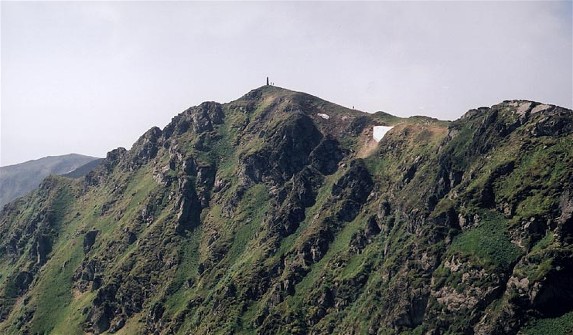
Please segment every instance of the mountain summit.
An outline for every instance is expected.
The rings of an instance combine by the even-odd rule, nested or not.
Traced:
[[[573,111],[529,101],[506,101],[492,107],[473,109],[451,123],[424,117],[400,118],[384,113],[366,114],[302,93],[265,85],[230,103],[206,102],[180,113],[163,129],[151,128],[130,149],[113,149],[96,169],[80,180],[53,176],[44,180],[36,192],[6,206],[0,216],[0,332],[7,334],[102,334],[510,334],[539,334],[562,329],[564,334],[573,330]]]

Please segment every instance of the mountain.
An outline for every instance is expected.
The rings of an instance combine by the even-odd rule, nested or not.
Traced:
[[[155,127],[143,134],[129,151],[121,148],[111,151],[97,168],[79,180],[54,175],[44,180],[37,191],[5,206],[0,216],[0,333],[7,334],[561,334],[572,333],[573,321],[573,111],[531,101],[515,100],[471,110],[452,123],[425,117],[400,118],[384,113],[366,114],[302,93],[265,85],[230,103],[206,102],[180,113],[163,130]]]
[[[18,164],[2,167],[0,167],[0,207],[9,202],[29,192],[38,187],[43,179],[51,174],[55,174],[59,175],[69,173],[81,166],[96,159],[97,158],[75,154],[70,154],[61,156],[50,156]]]
[[[95,158],[95,159],[85,164],[80,166],[72,171],[65,174],[61,174],[62,176],[72,178],[80,178],[85,176],[90,172],[95,169],[98,165],[102,163],[104,159],[102,158]]]

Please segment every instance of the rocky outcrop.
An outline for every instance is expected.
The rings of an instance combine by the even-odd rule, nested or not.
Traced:
[[[352,160],[348,171],[332,188],[332,196],[335,201],[340,201],[341,207],[337,213],[337,219],[348,222],[352,221],[358,214],[361,207],[367,199],[374,185],[370,175],[362,160]]]
[[[158,127],[154,127],[150,129],[136,141],[129,153],[129,161],[127,164],[129,169],[134,169],[145,164],[155,157],[159,149],[162,132]]]
[[[88,253],[96,241],[96,238],[99,232],[98,230],[94,230],[87,232],[84,236],[83,247],[84,253]]]
[[[272,182],[275,184],[281,184],[288,180],[305,166],[309,164],[309,156],[321,141],[322,135],[313,123],[311,118],[302,113],[293,113],[280,125],[269,130],[263,141],[265,144],[262,149],[247,155],[242,160],[240,175],[244,185],[266,181]],[[331,158],[336,160],[337,156]],[[316,154],[320,154],[320,150]]]
[[[175,136],[185,134],[190,129],[192,129],[194,133],[199,134],[213,130],[213,126],[222,123],[224,119],[224,114],[222,110],[222,106],[220,104],[213,102],[205,102],[198,106],[190,108],[173,118],[171,122],[163,131],[163,135],[165,139]]]

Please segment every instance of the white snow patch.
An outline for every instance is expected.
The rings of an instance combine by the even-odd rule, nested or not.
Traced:
[[[384,126],[374,126],[373,129],[373,137],[376,142],[379,142],[385,135],[389,130],[393,128],[394,127]]]
[[[320,117],[321,117],[327,120],[331,117],[330,116],[326,114],[320,113],[316,114]]]

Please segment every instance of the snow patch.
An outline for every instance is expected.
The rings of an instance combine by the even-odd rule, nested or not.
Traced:
[[[320,117],[321,117],[327,120],[331,117],[330,116],[326,114],[320,113],[316,114]]]
[[[379,142],[385,135],[389,130],[393,128],[394,127],[384,126],[374,126],[373,129],[373,137],[376,142]]]

